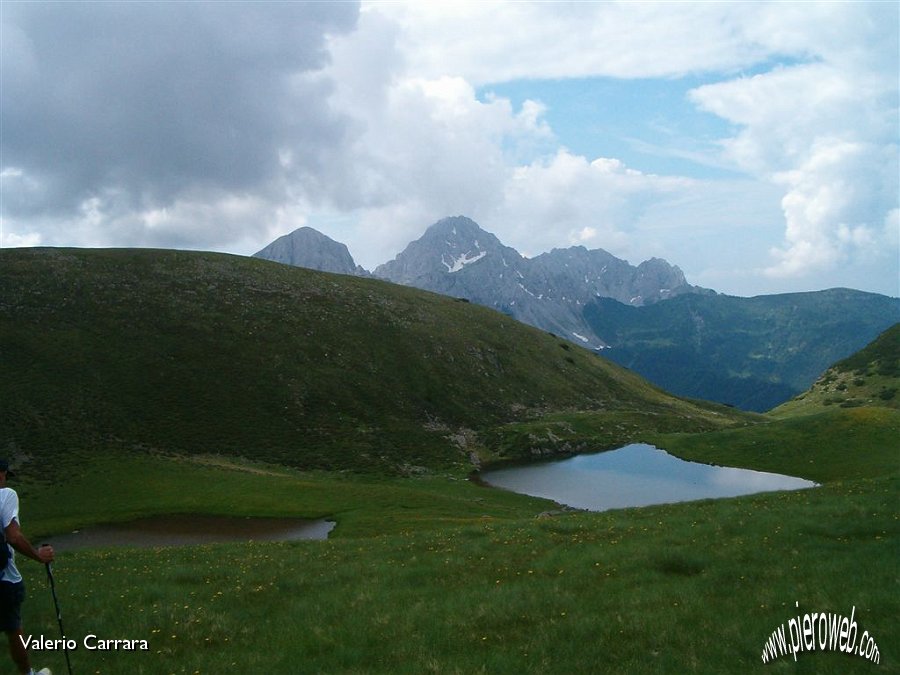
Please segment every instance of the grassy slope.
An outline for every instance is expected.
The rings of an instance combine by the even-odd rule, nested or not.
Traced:
[[[876,672],[900,672],[900,584],[896,575],[900,536],[897,501],[900,478],[896,452],[898,410],[855,408],[710,434],[677,434],[664,437],[681,454],[692,448],[706,461],[777,470],[824,481],[818,489],[588,514],[539,518],[547,503],[446,479],[384,479],[300,473],[275,466],[235,465],[225,458],[102,458],[62,486],[24,486],[23,509],[35,531],[74,522],[88,522],[115,508],[123,516],[173,510],[269,515],[334,516],[341,523],[329,542],[203,546],[142,551],[83,551],[61,555],[56,572],[69,635],[148,638],[151,653],[76,651],[75,668],[92,672],[189,673],[261,672],[396,673],[748,672],[867,673],[877,667],[859,657],[825,651],[763,665],[759,657],[771,631],[803,611],[849,614],[877,641],[881,660]],[[39,568],[24,564],[32,593],[26,616],[30,631],[54,636],[55,618]],[[47,654],[39,663],[62,669],[62,654]]]
[[[900,472],[900,410],[878,407],[861,407],[849,409],[835,409],[816,414],[779,419],[734,431],[724,430],[701,434],[656,436],[654,441],[669,452],[690,460],[794,475],[821,482],[877,476]]]
[[[489,310],[441,296],[373,280],[325,274],[250,258],[174,251],[33,249],[0,251],[0,380],[14,385],[0,388],[0,447],[21,458],[59,462],[93,456],[99,448],[240,455],[307,468],[406,471],[419,467],[466,470],[470,451],[491,455],[474,434],[505,423],[531,419],[553,410],[655,411],[663,417],[687,417],[696,429],[719,426],[733,418],[727,411],[703,408],[672,398],[629,372],[576,347]]]
[[[759,656],[770,633],[800,611],[849,612],[877,641],[883,661],[877,672],[898,672],[900,596],[896,568],[900,523],[896,516],[898,476],[835,482],[819,489],[590,514],[533,518],[542,505],[534,501],[496,502],[504,493],[483,489],[484,502],[473,503],[472,487],[441,481],[390,479],[364,486],[349,478],[317,491],[301,477],[238,474],[225,468],[197,467],[184,472],[185,481],[209,474],[192,498],[160,486],[154,506],[216,504],[214,510],[237,510],[248,501],[257,511],[311,514],[337,510],[342,501],[371,512],[361,531],[326,542],[224,545],[132,551],[97,550],[62,554],[56,564],[56,579],[68,635],[80,640],[86,634],[149,639],[150,653],[76,651],[73,655],[76,672],[200,673],[259,672],[397,673],[748,672],[872,673],[873,665],[842,653],[805,654],[763,666]],[[23,499],[24,521],[38,529],[50,512],[91,510],[91,477],[75,479],[69,491]],[[24,614],[28,630],[52,638],[58,630],[41,569],[27,562],[22,565],[32,592]],[[141,468],[149,485],[166,485],[161,473],[173,474],[166,459],[155,469],[131,467],[127,458],[102,486],[117,491],[116,475]],[[64,673],[63,655],[49,652],[35,661]],[[386,514],[385,535],[378,534],[378,513]],[[443,507],[454,516],[440,522]]]
[[[900,398],[897,394],[900,389],[900,324],[896,324],[883,333],[865,348],[832,366],[806,391],[772,411],[772,415],[779,417],[790,417],[803,414],[812,414],[827,410],[829,406],[848,408],[862,405],[887,407],[896,409],[900,408]]]
[[[61,555],[55,569],[68,634],[149,639],[150,653],[77,651],[73,656],[76,672],[199,673],[253,672],[408,673],[737,672],[900,672],[900,615],[897,437],[898,411],[888,409],[830,407],[822,415],[789,418],[706,435],[653,433],[644,427],[654,411],[606,410],[599,424],[595,415],[569,411],[501,428],[540,448],[548,430],[563,443],[587,436],[602,440],[611,430],[656,441],[682,455],[814,478],[826,484],[813,490],[589,514],[535,518],[547,503],[443,478],[400,479],[311,473],[211,456],[183,458],[85,452],[80,470],[51,485],[26,472],[20,486],[26,531],[45,533],[102,519],[180,510],[261,515],[335,516],[340,523],[333,541],[312,543],[227,545],[136,551],[83,551]],[[859,627],[875,637],[882,655],[879,668],[857,657],[827,652],[784,658],[765,666],[759,661],[764,642],[777,626],[804,610],[849,614],[853,606]],[[26,562],[22,566],[32,590],[24,617],[29,631],[53,638],[58,630],[41,569]],[[34,660],[64,673],[63,655],[47,652]],[[686,417],[648,425],[658,431],[680,431]]]
[[[553,507],[553,503],[507,492],[481,488],[469,481],[435,477],[401,478],[321,472],[303,472],[283,466],[234,461],[221,457],[154,457],[138,455],[113,454],[92,459],[66,480],[52,484],[13,480],[27,511],[28,528],[37,538],[101,522],[123,521],[165,513],[201,513],[215,515],[327,518],[338,522],[331,538],[365,537],[476,522],[482,518],[514,519],[531,516]]]

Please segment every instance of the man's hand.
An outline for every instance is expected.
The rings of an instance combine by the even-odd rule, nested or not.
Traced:
[[[21,531],[17,520],[13,519],[7,527],[5,531],[7,542],[16,550],[24,555],[37,561],[46,564],[53,561],[54,557],[54,552],[52,546],[46,545],[42,546],[40,550],[34,548]]]
[[[47,544],[43,544],[37,549],[37,553],[39,561],[45,564],[51,563],[54,559],[54,551],[52,546]]]

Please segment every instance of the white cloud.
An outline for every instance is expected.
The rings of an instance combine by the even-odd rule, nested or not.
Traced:
[[[890,209],[891,196],[884,192],[890,188],[890,177],[881,174],[885,168],[872,162],[882,153],[890,166],[890,154],[871,144],[854,143],[837,139],[817,139],[809,150],[809,158],[797,168],[775,176],[776,182],[783,184],[789,189],[782,201],[787,226],[784,247],[774,249],[773,254],[777,262],[766,270],[772,276],[788,276],[835,265],[860,248],[865,254],[877,251],[881,242],[875,227],[884,220],[886,211]]]
[[[304,195],[308,184],[314,197],[317,177],[328,174],[344,140],[345,122],[326,105],[331,83],[319,75],[328,62],[326,36],[352,30],[358,9],[354,4],[272,3],[62,3],[5,3],[0,38],[3,89],[0,110],[3,122],[3,217],[19,232],[39,223],[54,244],[115,240],[128,233],[134,246],[151,239],[177,246],[231,243],[219,222],[229,220],[229,212],[216,209],[237,199],[250,199],[273,208]],[[170,240],[158,239],[148,224],[164,209],[182,211],[189,202],[206,222],[193,222],[182,232],[169,228]],[[247,214],[243,228],[265,232],[265,213]]]
[[[2,180],[5,238],[56,244],[176,246],[254,252],[276,236],[304,224],[332,223],[325,233],[346,242],[360,263],[370,268],[394,255],[429,224],[446,215],[468,214],[513,246],[532,254],[574,243],[599,246],[635,260],[657,254],[715,278],[714,258],[768,271],[771,279],[878,263],[897,246],[897,6],[886,3],[372,3],[355,5],[295,3],[243,5],[185,5],[180,26],[152,4],[70,6],[52,11],[39,4],[20,4],[3,14],[4,126]],[[674,78],[697,74],[720,81],[695,89],[691,101],[734,125],[734,135],[722,140],[720,162],[744,174],[741,179],[700,181],[641,173],[615,158],[589,157],[561,147],[546,119],[548,101],[476,97],[478,85],[539,78]],[[713,242],[741,254],[709,255]],[[781,201],[778,223],[770,212]],[[744,67],[759,74],[742,78]]]
[[[4,223],[0,219],[0,248],[31,247],[38,246],[42,243],[40,233],[32,232],[21,234],[14,232],[5,231]]]
[[[357,33],[331,39],[333,62],[326,74],[338,83],[331,104],[348,122],[353,140],[344,158],[339,179],[330,183],[330,208],[354,212],[358,226],[340,225],[340,232],[329,233],[337,238],[346,237],[353,256],[369,269],[393,257],[411,240],[419,236],[427,225],[447,215],[465,214],[477,218],[499,209],[508,183],[521,157],[530,157],[556,148],[553,135],[543,118],[544,106],[538,101],[526,101],[516,110],[506,98],[490,97],[480,101],[470,81],[458,76],[422,77],[395,48],[398,37],[397,25],[377,11],[362,13]]]
[[[881,224],[897,206],[900,183],[898,177],[898,7],[891,3],[821,3],[810,5],[767,6],[745,31],[774,52],[801,56],[809,62],[775,69],[765,73],[701,87],[691,93],[698,105],[740,126],[737,134],[723,142],[725,155],[741,169],[784,188],[782,203],[785,225],[783,242],[770,248],[771,260],[764,270],[771,277],[805,276],[847,265],[869,264],[880,257],[889,269],[896,256],[896,245]]]
[[[631,248],[633,231],[642,214],[654,204],[691,187],[695,182],[688,179],[649,175],[628,168],[619,160],[602,157],[590,162],[586,158],[562,150],[550,158],[537,160],[516,170],[506,184],[502,202],[493,211],[483,217],[483,221],[512,245],[532,255],[560,246],[578,243],[594,248],[604,248],[618,255],[631,255],[635,251]]]
[[[342,109],[358,121],[357,171],[374,200],[359,213],[370,243],[376,235],[390,244],[363,247],[372,255],[363,264],[375,264],[392,255],[427,225],[443,215],[466,213],[521,250],[534,253],[578,242],[638,258],[650,247],[657,255],[682,248],[679,239],[690,226],[689,205],[707,225],[714,216],[702,197],[719,202],[719,229],[730,233],[730,245],[741,238],[753,239],[758,261],[737,255],[747,274],[806,275],[865,260],[885,249],[884,216],[897,202],[891,177],[897,149],[885,141],[895,129],[896,60],[884,55],[892,43],[890,9],[845,4],[725,3],[688,4],[376,3],[365,5],[357,33],[340,38],[335,67],[384,85],[368,110],[348,96]],[[552,131],[543,119],[544,104],[535,100],[514,111],[504,99],[475,100],[473,85],[521,78],[678,76],[698,72],[723,72],[725,80],[693,91],[694,103],[736,125],[735,136],[722,140],[723,163],[782,189],[783,236],[764,245],[758,233],[773,233],[773,221],[749,219],[742,214],[772,213],[754,200],[773,194],[763,186],[736,190],[726,184],[643,175],[612,159],[584,157],[553,146]],[[732,77],[739,69],[785,55],[801,61],[750,77]],[[648,214],[672,224],[666,209],[673,205],[683,226],[678,230],[651,227]],[[726,194],[732,199],[726,205],[716,195]],[[691,260],[675,261],[691,269]],[[384,39],[374,47],[376,33]]]
[[[738,134],[722,143],[726,154],[738,167],[783,187],[784,241],[771,249],[773,261],[764,271],[773,276],[801,275],[831,268],[861,255],[868,259],[886,243],[879,231],[886,214],[898,204],[898,148],[896,142],[897,109],[885,103],[896,95],[896,83],[872,73],[843,69],[825,62],[778,69],[754,77],[701,87],[691,94],[699,105],[741,126]]]
[[[491,96],[479,101],[469,79],[449,74],[456,63],[450,58],[445,70],[436,69],[434,78],[420,75],[429,70],[418,51],[392,55],[391,47],[409,39],[408,30],[419,30],[408,16],[397,29],[397,14],[416,9],[375,4],[362,13],[357,32],[332,40],[334,60],[329,73],[349,73],[349,79],[335,75],[338,87],[333,104],[351,120],[356,133],[352,165],[345,168],[343,186],[349,186],[344,204],[356,211],[358,227],[343,225],[332,236],[349,238],[351,251],[360,263],[370,268],[392,257],[429,224],[446,215],[466,214],[524,253],[536,254],[553,247],[579,243],[636,256],[640,255],[629,234],[646,209],[694,184],[687,180],[641,174],[613,158],[587,158],[560,148],[543,116],[546,108],[542,102],[527,100],[516,110],[506,98]],[[468,32],[483,37],[484,24],[472,18],[497,9],[467,4],[460,10],[472,19]],[[442,35],[430,48],[447,49],[454,40]]]
[[[748,39],[741,28],[759,7],[750,3],[517,3],[483,2],[385,3],[366,3],[365,10],[388,17],[399,25],[398,45],[422,77],[435,78],[449,73],[479,84],[534,78],[610,76],[624,78],[680,76],[690,72],[732,70],[765,57],[767,52],[756,40]]]

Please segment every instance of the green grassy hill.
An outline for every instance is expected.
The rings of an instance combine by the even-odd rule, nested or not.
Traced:
[[[845,408],[872,405],[899,409],[900,403],[900,324],[896,324],[881,334],[870,344],[858,352],[836,363],[822,374],[808,390],[773,410],[771,414],[781,417],[820,412],[831,406]]]
[[[483,442],[497,426],[534,420],[551,411],[601,411],[612,416],[636,410],[670,428],[697,430],[726,424],[737,417],[723,408],[693,404],[673,398],[629,372],[577,347],[491,311],[465,302],[383,282],[322,273],[249,258],[206,253],[142,250],[21,249],[0,251],[0,435],[0,449],[19,459],[80,458],[104,449],[240,455],[305,468],[416,472],[418,467],[467,470],[474,455],[490,458],[496,453]],[[497,445],[508,454],[528,454],[530,438]]]
[[[822,482],[889,476],[900,471],[900,403],[896,394],[900,387],[900,323],[886,330],[861,350],[835,363],[805,392],[769,412],[759,424],[738,429],[725,429],[703,434],[666,435],[658,438],[659,444],[680,456],[694,460],[801,476]]]
[[[60,553],[53,567],[68,636],[80,644],[86,635],[148,640],[148,652],[75,650],[72,655],[74,672],[209,673],[260,672],[407,673],[588,673],[898,672],[898,498],[900,411],[881,405],[823,407],[820,413],[751,417],[672,398],[605,360],[481,308],[415,290],[226,256],[152,251],[31,251],[0,251],[0,442],[22,459],[34,459],[16,480],[26,530],[34,539],[103,521],[171,513],[328,517],[338,521],[331,541],[87,550]],[[379,473],[412,461],[443,468],[466,465],[468,450],[508,457],[640,437],[685,457],[813,478],[820,488],[596,513],[546,514],[548,502],[483,487],[449,474],[390,478]],[[877,643],[881,663],[831,651],[786,655],[762,665],[761,654],[774,630],[803,612],[849,613]],[[30,596],[24,608],[27,633],[53,639],[59,630],[42,567],[22,561]],[[35,666],[66,672],[62,652],[34,653]],[[307,469],[351,466],[380,470],[366,474]],[[269,465],[213,452],[276,460]],[[66,480],[43,480],[52,467]]]

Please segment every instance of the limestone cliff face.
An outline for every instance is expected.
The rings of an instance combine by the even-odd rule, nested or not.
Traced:
[[[395,259],[376,268],[374,275],[394,282],[468,299],[504,312],[523,322],[560,335],[583,345],[596,348],[605,346],[582,317],[583,307],[597,297],[606,297],[635,306],[649,304],[685,293],[712,293],[688,284],[681,270],[660,259],[654,258],[635,267],[605,251],[577,247],[557,249],[528,260],[467,218],[458,216],[439,221],[430,227],[421,238],[411,243]]]
[[[355,263],[346,246],[309,227],[303,227],[277,239],[253,256],[304,268],[350,275],[368,276],[367,272]]]

